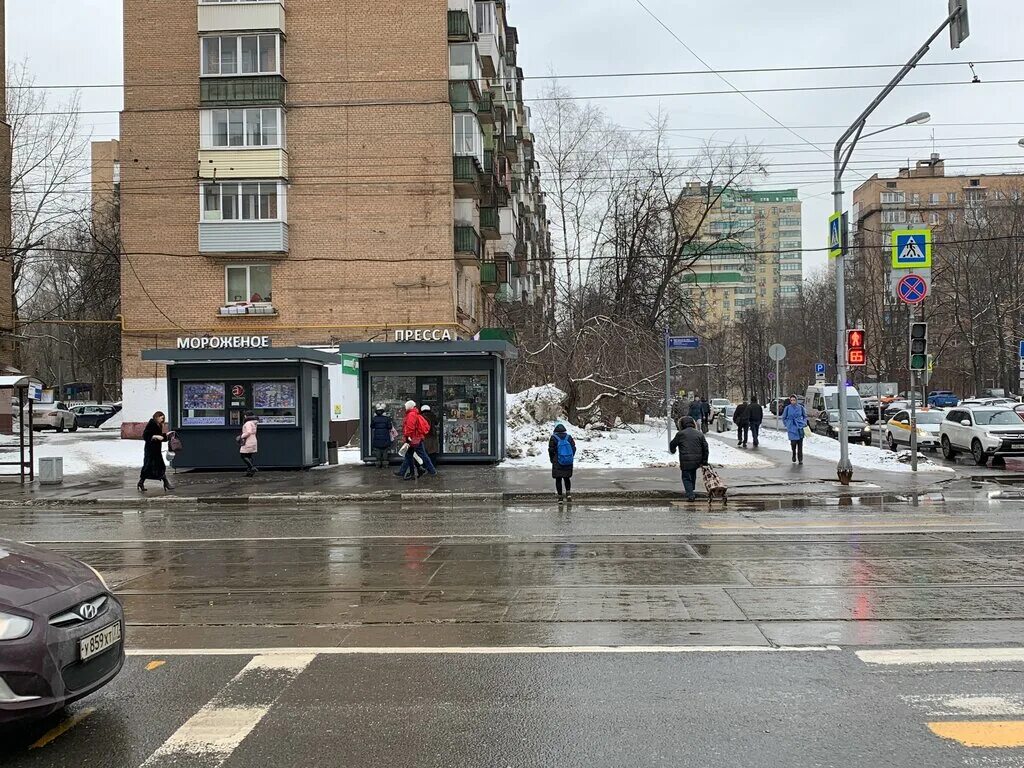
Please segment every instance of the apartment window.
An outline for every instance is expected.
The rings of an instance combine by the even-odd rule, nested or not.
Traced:
[[[931,225],[939,225],[940,215],[936,212],[931,212],[929,218]]]
[[[207,110],[202,113],[202,149],[216,148],[281,147],[282,143],[284,116],[282,110],[275,108],[247,108],[243,109],[223,109]]]
[[[483,134],[478,120],[474,114],[460,113],[453,116],[454,136],[454,154],[462,156],[476,156],[482,160],[483,148]]]
[[[905,192],[901,191],[895,192],[885,192],[881,193],[881,204],[905,203]]]
[[[890,182],[886,182],[886,187],[891,189],[895,189],[897,187],[897,183],[894,181],[888,181]]]
[[[986,199],[987,195],[985,190],[981,189],[970,189],[965,192],[966,201],[970,203],[977,203]]]
[[[881,213],[883,223],[891,224],[904,223],[907,221],[907,216],[906,211],[900,210],[883,210]]]
[[[920,199],[921,201],[920,194],[918,193],[912,193],[911,196],[911,203],[914,204],[920,204]]]
[[[496,30],[497,26],[495,4],[494,2],[476,2],[477,29],[480,35],[496,34]]]
[[[244,182],[236,183],[206,184],[202,186],[203,221],[240,221],[285,220],[283,185],[276,182]]]
[[[940,193],[930,193],[929,200],[930,204],[936,205],[940,203]]]
[[[968,185],[972,187],[976,187],[980,186],[980,179],[971,179]]]
[[[909,215],[908,220],[910,224],[919,224],[923,223],[922,215],[918,212],[914,212]]]
[[[272,301],[271,267],[267,265],[243,265],[241,266],[227,266],[225,270],[225,296],[227,304],[244,302],[259,303],[268,303]]]
[[[278,74],[280,70],[280,36],[275,34],[209,37],[202,38],[202,51],[201,74],[205,76],[220,76],[262,74]]]
[[[482,76],[482,70],[477,45],[473,43],[449,45],[450,80],[479,80]]]
[[[947,198],[949,204],[957,204],[957,192],[949,192]]]

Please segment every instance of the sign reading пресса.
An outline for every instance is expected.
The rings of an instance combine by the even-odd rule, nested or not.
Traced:
[[[394,340],[397,342],[449,342],[458,340],[457,334],[449,329],[410,329],[406,330],[394,330]]]
[[[269,336],[210,336],[206,337],[183,337],[177,339],[177,349],[181,350],[228,349],[257,349],[268,348],[272,345]]]

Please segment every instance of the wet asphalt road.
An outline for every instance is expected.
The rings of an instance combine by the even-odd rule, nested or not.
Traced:
[[[853,650],[881,647],[1020,646],[1024,631],[1024,500],[990,500],[987,489],[960,480],[936,496],[736,502],[723,512],[690,505],[352,506],[333,509],[223,508],[122,510],[10,509],[0,510],[0,536],[43,543],[86,560],[105,573],[126,606],[130,659],[114,685],[74,706],[64,718],[0,736],[0,763],[21,766],[345,766],[648,765],[740,766],[965,765],[1024,766],[1024,752],[964,746],[935,734],[927,723],[984,719],[1024,721],[1024,661],[882,668],[864,663]],[[588,646],[673,647],[669,653],[591,653]],[[841,646],[835,650],[775,652],[777,646]],[[551,646],[571,647],[565,654],[535,653]],[[735,645],[752,649],[747,653],[719,652]]]

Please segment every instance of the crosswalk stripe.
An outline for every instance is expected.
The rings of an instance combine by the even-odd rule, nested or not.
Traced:
[[[142,768],[156,768],[160,766],[172,766],[184,768],[194,764],[203,768],[219,768],[259,724],[289,684],[297,678],[315,658],[315,654],[297,653],[255,656],[214,698],[185,723],[143,763]]]
[[[950,694],[946,695],[914,695],[901,697],[904,702],[932,718],[947,717],[999,717],[1024,716],[1024,697],[1017,695],[1002,696],[986,695]]]
[[[958,742],[966,747],[996,749],[1017,748],[1024,747],[1024,721],[952,721],[948,722],[928,722],[929,729],[939,737]]]
[[[920,649],[866,650],[856,652],[857,657],[866,664],[881,665],[927,665],[972,664],[1015,662],[1024,662],[1024,647],[1011,647],[1009,648],[966,648]]]

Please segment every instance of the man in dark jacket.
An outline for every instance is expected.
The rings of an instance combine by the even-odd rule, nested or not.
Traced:
[[[696,428],[696,422],[691,417],[684,417],[679,424],[680,430],[673,439],[670,445],[670,452],[674,454],[678,451],[683,484],[687,500],[692,502],[695,498],[696,478],[697,469],[708,464],[709,457],[709,444],[703,433]]]
[[[737,427],[738,447],[746,447],[748,438],[749,416],[749,406],[744,398],[740,404],[736,408],[733,419],[734,423]]]
[[[759,403],[757,397],[753,396],[747,412],[749,428],[753,441],[754,448],[757,448],[759,444],[759,432],[763,419],[763,408]]]
[[[554,432],[549,440],[548,449],[549,459],[552,466],[552,477],[555,481],[557,497],[559,502],[563,501],[563,498],[571,502],[572,480],[575,454],[577,449],[575,441],[568,433],[564,424],[560,423],[555,428]]]
[[[384,468],[394,438],[393,434],[394,426],[392,419],[385,414],[385,407],[382,403],[375,406],[375,414],[370,423],[370,436],[372,453],[375,459],[377,468]]]
[[[688,413],[689,417],[694,419],[698,423],[702,420],[704,411],[702,402],[699,398],[695,396],[689,407]],[[685,416],[687,414],[681,414],[680,418]]]
[[[702,397],[701,400],[702,412],[700,421],[701,431],[705,434],[709,432],[709,428],[711,415],[711,407],[706,397]]]

